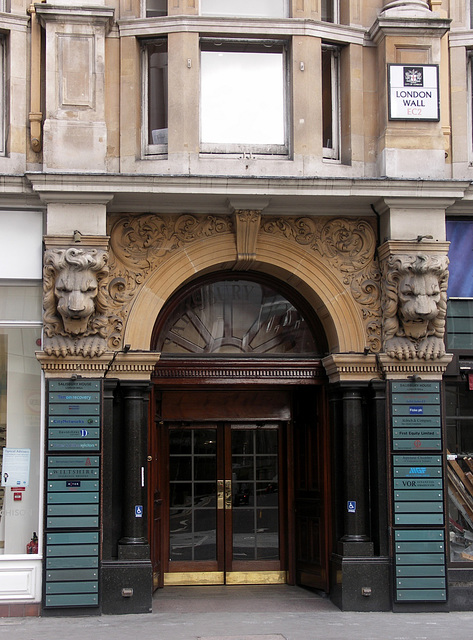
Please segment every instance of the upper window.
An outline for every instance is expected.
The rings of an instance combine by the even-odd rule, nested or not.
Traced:
[[[288,150],[287,136],[286,79],[286,48],[284,43],[277,41],[207,41],[203,40],[201,54],[201,150],[205,152],[226,153],[286,154]]]
[[[227,16],[280,18],[288,16],[288,0],[201,0],[200,5],[200,11],[201,15],[212,16]]]
[[[339,130],[340,126],[339,107],[339,49],[335,47],[327,45],[323,45],[322,52],[322,116],[323,138],[323,154],[324,158],[339,159]]]
[[[143,98],[143,121],[147,123],[147,127],[144,127],[144,143],[145,153],[153,154],[166,153],[168,140],[168,66],[167,39],[157,39],[144,44],[143,64],[148,81],[143,86],[148,95]]]
[[[167,0],[146,0],[146,17],[158,17],[167,15]]]
[[[339,23],[339,5],[338,0],[322,0],[321,5],[321,20],[326,22]]]

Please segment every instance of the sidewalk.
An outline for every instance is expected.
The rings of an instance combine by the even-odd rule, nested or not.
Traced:
[[[0,618],[0,638],[11,640],[50,640],[61,638],[68,640],[295,640],[447,640],[473,637],[473,612],[421,614],[365,613],[340,612],[330,601],[298,587],[279,585],[259,587],[169,587],[159,592],[154,598],[153,613],[146,615],[61,618]]]

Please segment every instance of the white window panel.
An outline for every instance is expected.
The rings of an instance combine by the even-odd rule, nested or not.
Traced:
[[[225,42],[215,50],[204,50],[201,54],[201,137],[202,151],[225,152],[253,151],[257,153],[285,153],[287,149],[286,139],[285,56],[281,47],[273,47],[273,51],[266,52],[264,45],[257,50],[225,50]]]
[[[288,0],[201,0],[201,7],[200,11],[201,15],[212,16],[237,16],[241,17],[282,18],[288,16]]]
[[[0,223],[3,231],[0,235],[0,278],[11,279],[42,279],[42,249],[43,227],[43,216],[41,212],[33,211],[0,211]],[[19,259],[19,251],[21,247],[21,259]]]

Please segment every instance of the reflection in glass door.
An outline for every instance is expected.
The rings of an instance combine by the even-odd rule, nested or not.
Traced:
[[[278,480],[278,428],[246,429],[235,427],[231,431],[233,512],[232,513],[232,562],[245,561],[279,560],[279,503]]]
[[[168,430],[169,454],[169,562],[164,584],[212,584],[252,582],[285,582],[285,573],[281,571],[280,551],[280,482],[279,455],[281,434],[278,424],[250,425],[192,425],[186,426],[170,426]]]
[[[169,434],[169,542],[170,550],[169,557],[171,562],[217,561],[217,521],[216,498],[217,460],[217,429],[193,429],[170,429]]]

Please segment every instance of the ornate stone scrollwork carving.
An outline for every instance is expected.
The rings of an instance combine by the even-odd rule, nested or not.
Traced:
[[[444,338],[447,304],[448,258],[444,256],[417,253],[409,255],[392,255],[384,262],[383,296],[382,301],[384,350],[388,356],[400,360],[408,360],[416,358],[432,360],[445,356]]]
[[[262,225],[261,232],[283,237],[298,244],[310,251],[317,253],[321,259],[329,263],[332,270],[336,272],[361,309],[366,331],[366,343],[372,352],[379,352],[381,348],[380,271],[375,257],[376,237],[373,228],[367,220],[361,219],[333,218],[302,218],[279,218],[265,219]]]
[[[109,347],[115,349],[120,345],[122,332],[128,309],[138,289],[165,258],[173,252],[196,241],[233,231],[233,224],[230,216],[199,216],[184,214],[177,217],[150,214],[122,216],[112,227],[110,234],[110,266],[111,278],[108,290],[112,314],[110,318],[111,332],[108,339]]]
[[[44,259],[44,342],[43,349],[46,354],[65,357],[69,355],[96,356],[102,355],[106,348],[106,339],[108,332],[106,281],[108,274],[108,253],[101,249],[72,247],[65,249],[53,248],[46,251]]]

